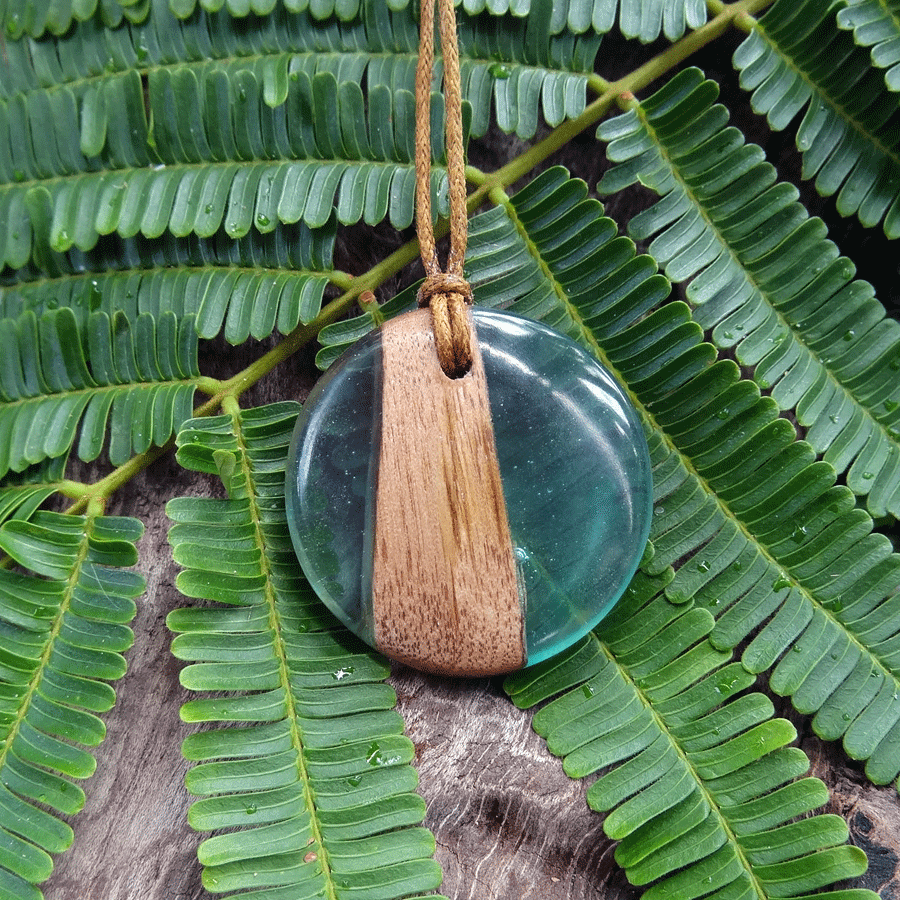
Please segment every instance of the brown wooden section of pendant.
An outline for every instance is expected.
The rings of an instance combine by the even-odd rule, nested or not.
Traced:
[[[497,459],[484,370],[473,332],[474,364],[463,378],[451,379],[443,374],[435,352],[430,310],[422,309],[396,318],[383,326],[381,441],[376,497],[372,591],[376,646],[387,655],[424,671],[449,675],[482,676],[512,671],[525,665],[524,628],[515,563]]]

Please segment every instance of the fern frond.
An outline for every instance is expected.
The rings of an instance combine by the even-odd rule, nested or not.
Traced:
[[[191,807],[190,823],[199,830],[230,829],[203,842],[199,851],[207,889],[234,897],[348,896],[389,900],[434,889],[441,881],[432,834],[417,826],[424,816],[425,804],[414,792],[418,778],[409,764],[414,750],[394,709],[396,695],[383,681],[390,669],[384,660],[349,636],[319,603],[301,575],[292,550],[284,506],[284,483],[287,452],[299,405],[282,403],[187,423],[178,436],[178,461],[192,470],[220,474],[230,499],[179,498],[168,503],[174,559],[184,567],[175,582],[185,596],[219,601],[213,608],[182,608],[169,615],[168,626],[179,634],[172,643],[173,654],[192,663],[181,672],[182,683],[192,691],[233,693],[189,701],[181,712],[185,721],[227,723],[222,727],[194,734],[185,740],[184,755],[198,763],[186,777],[190,792],[204,796]]]
[[[5,0],[0,12],[0,28],[8,40],[17,41],[26,36],[37,38],[47,35],[59,36],[65,34],[73,23],[97,18],[105,27],[114,28],[120,26],[124,21],[138,23],[146,19],[150,6],[150,0],[64,0],[51,0],[38,4],[24,0]]]
[[[534,715],[533,726],[573,779],[603,772],[586,792],[590,808],[605,813],[604,832],[620,842],[614,855],[633,885],[653,884],[643,895],[648,900],[712,895],[750,900],[802,896],[866,871],[865,853],[847,844],[848,828],[839,816],[820,814],[797,820],[826,803],[829,792],[818,778],[802,778],[810,764],[802,750],[788,746],[797,734],[789,721],[773,718],[772,702],[762,694],[745,692],[756,679],[705,640],[714,624],[711,614],[689,604],[674,606],[663,595],[668,574],[660,577],[636,576],[627,594],[598,631],[560,657],[508,678],[504,686],[516,705],[524,709],[559,694]],[[873,891],[838,891],[827,895],[835,900],[875,900]]]
[[[608,194],[637,181],[660,194],[664,199],[629,222],[629,233],[639,240],[653,238],[648,250],[674,281],[691,279],[686,292],[696,319],[720,348],[733,348],[739,363],[753,369],[755,381],[785,410],[793,412],[813,450],[838,470],[856,495],[867,496],[873,516],[900,515],[900,324],[887,316],[868,283],[853,280],[855,268],[826,237],[822,221],[809,218],[792,185],[780,182],[760,147],[746,143],[740,131],[727,125],[727,109],[714,103],[719,88],[696,68],[684,71],[633,110],[602,125],[598,134],[610,142],[606,153],[617,165],[606,173],[597,189]]]
[[[73,831],[60,817],[76,814],[84,803],[84,791],[69,779],[87,779],[95,770],[95,759],[84,747],[96,747],[105,737],[105,726],[96,714],[112,708],[116,694],[107,682],[121,678],[126,667],[122,653],[134,640],[129,624],[136,611],[134,599],[145,589],[142,577],[126,569],[138,560],[134,545],[144,529],[138,520],[115,517],[78,517],[37,511],[29,522],[9,521],[0,529],[0,549],[29,572],[20,574],[0,568],[0,736],[0,899],[5,900],[41,900],[42,894],[35,885],[48,877],[53,865],[49,854],[61,853],[72,843]]]
[[[752,105],[777,131],[786,127],[802,109],[807,109],[797,131],[796,143],[803,156],[802,177],[815,179],[816,190],[825,197],[837,193],[837,210],[843,215],[857,215],[863,225],[873,227],[883,220],[884,233],[891,238],[900,236],[900,145],[896,139],[900,129],[900,107],[894,98],[884,96],[882,73],[872,67],[869,53],[856,45],[850,35],[838,29],[835,16],[842,2],[813,0],[776,0],[735,53],[734,64],[741,71],[740,84],[752,93]]]
[[[840,28],[853,31],[855,42],[861,46],[870,48],[872,62],[875,66],[884,70],[885,83],[889,91],[900,92],[900,4],[895,0],[845,0],[846,7],[838,10],[837,21]]]
[[[316,21],[307,14],[255,19],[239,27],[226,14],[198,15],[183,23],[174,18],[161,0],[155,0],[154,15],[142,24],[110,32],[86,22],[58,41],[31,45],[28,53],[16,54],[28,73],[0,104],[0,130],[10,135],[9,153],[0,151],[0,247],[0,262],[19,269],[41,250],[32,233],[48,220],[51,250],[92,249],[101,235],[213,235],[221,226],[231,238],[302,220],[312,227],[324,226],[335,208],[339,221],[376,223],[386,216],[400,229],[412,222],[413,79],[418,32],[410,9],[393,15],[380,0],[366,0],[361,19],[349,24]],[[459,22],[463,91],[471,106],[474,133],[486,132],[493,104],[501,126],[529,138],[536,132],[539,109],[551,125],[584,111],[587,78],[599,45],[598,36],[548,35],[550,3],[543,0],[529,19],[509,23],[489,16]],[[448,213],[440,128],[435,128],[433,189],[436,213]],[[435,93],[433,118],[442,120],[443,100]],[[97,58],[110,61],[109,69],[94,66]]]
[[[27,520],[52,496],[58,491],[64,481],[67,455],[46,460],[19,473],[7,473],[0,481],[0,525],[11,518]]]
[[[900,755],[893,729],[899,718],[900,624],[893,612],[900,581],[900,561],[887,538],[872,533],[873,524],[847,487],[837,486],[834,468],[821,460],[752,380],[743,379],[735,362],[717,359],[685,303],[666,301],[671,287],[650,256],[635,256],[634,246],[586,195],[586,186],[558,168],[543,173],[517,195],[471,220],[466,274],[474,287],[476,301],[538,318],[591,348],[626,386],[645,423],[654,477],[653,559],[643,565],[654,575],[677,563],[679,568],[665,592],[673,602],[695,601],[715,616],[712,644],[728,651],[758,631],[741,658],[748,671],[773,670],[770,681],[775,692],[790,696],[800,712],[816,713],[812,726],[825,738],[842,738],[851,757],[869,760],[868,775],[877,782],[891,781],[900,771]],[[320,334],[329,357],[340,351],[339,336],[354,339],[374,318],[370,316],[328,327]],[[392,311],[412,300],[412,290],[392,300]]]
[[[310,230],[304,223],[276,228],[264,234],[253,232],[233,242],[220,233],[211,238],[179,240],[168,234],[154,240],[137,237],[127,240],[109,237],[87,254],[76,250],[54,255],[52,260],[36,259],[36,267],[50,274],[40,278],[33,269],[17,273],[20,280],[0,287],[0,318],[14,318],[29,309],[37,315],[49,309],[68,306],[83,329],[91,312],[100,310],[110,316],[122,311],[131,322],[144,313],[157,318],[171,312],[179,319],[193,315],[200,338],[214,338],[221,330],[230,344],[242,343],[249,335],[262,340],[277,329],[282,335],[314,319],[319,313],[332,266],[336,226],[333,218],[325,228]]]
[[[197,334],[190,316],[179,322],[173,313],[163,314],[158,321],[148,315],[139,316],[132,325],[121,312],[111,317],[101,311],[90,314],[85,328],[80,328],[71,309],[63,308],[36,316],[31,312],[0,322],[0,475],[66,454],[78,440],[77,453],[82,460],[93,460],[100,454],[109,432],[109,459],[116,466],[153,445],[162,445],[191,413],[197,375]]]

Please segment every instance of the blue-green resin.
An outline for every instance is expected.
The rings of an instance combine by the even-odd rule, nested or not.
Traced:
[[[597,624],[624,592],[644,551],[651,517],[652,483],[647,446],[637,414],[621,388],[597,360],[568,338],[539,323],[502,311],[476,309],[472,311],[485,370],[502,484],[518,567],[524,611],[527,660],[529,666],[560,652]],[[287,469],[286,500],[292,538],[303,571],[322,600],[359,637],[374,646],[371,591],[373,517],[379,453],[380,334],[377,330],[356,344],[329,369],[310,394],[295,428]]]

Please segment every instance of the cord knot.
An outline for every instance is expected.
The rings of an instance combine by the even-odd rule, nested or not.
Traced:
[[[471,326],[466,306],[472,302],[472,291],[467,281],[460,276],[438,272],[428,276],[418,292],[419,306],[429,306],[431,310],[435,344],[439,362],[444,373],[451,378],[463,377],[470,369],[473,361]]]
[[[419,307],[431,306],[432,298],[440,294],[457,294],[461,295],[465,303],[470,304],[474,301],[471,287],[465,278],[451,273],[436,272],[428,275],[419,289],[417,297]]]

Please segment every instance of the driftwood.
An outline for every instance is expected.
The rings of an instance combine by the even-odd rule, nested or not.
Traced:
[[[466,681],[423,675],[397,665],[391,678],[408,732],[415,745],[421,792],[428,805],[426,824],[435,832],[445,877],[441,892],[456,900],[625,900],[641,893],[628,885],[613,858],[614,844],[603,835],[602,817],[589,811],[583,797],[588,784],[570,780],[530,728],[530,715],[516,710],[502,694],[499,679]],[[171,657],[165,615],[184,602],[173,588],[176,571],[166,539],[165,502],[173,496],[218,493],[213,480],[180,470],[170,453],[124,488],[109,505],[109,513],[139,516],[148,527],[139,548],[148,586],[135,622],[136,644],[128,654],[129,670],[118,686],[120,700],[106,719],[109,737],[97,752],[98,772],[86,785],[87,805],[73,823],[77,837],[71,850],[57,859],[54,873],[44,888],[47,900],[214,900],[202,887],[195,849],[201,838],[186,825],[190,799],[182,782],[188,767],[177,748],[190,729],[179,721],[178,708],[188,697],[177,681],[180,664]],[[867,852],[871,868],[858,884],[880,891],[884,900],[900,899],[900,800],[894,787],[874,788],[838,745],[819,742],[804,719],[784,705],[780,711],[798,725],[801,746],[812,759],[812,769],[833,791],[828,810],[846,817],[853,841]],[[824,215],[839,246],[860,265],[860,276],[875,281],[881,300],[897,304],[896,255],[891,259],[882,237],[836,217],[832,206],[807,193],[804,198],[814,214]],[[248,405],[305,396],[314,377],[311,352],[285,364],[247,398]],[[353,247],[351,232],[338,265],[352,272],[363,271],[403,239],[382,230]],[[785,135],[771,136],[746,108],[735,117],[750,139],[770,140],[770,156],[793,181],[798,164]],[[747,100],[735,89],[727,40],[717,44],[697,63],[723,82],[724,101],[734,109]],[[259,346],[230,349],[223,344],[206,349],[202,370],[211,375],[233,373],[262,352]],[[594,185],[603,165],[603,149],[589,136],[561,161]],[[469,151],[475,163],[489,170],[517,150],[513,141],[496,136]],[[611,39],[600,58],[607,76],[632,67]],[[627,219],[626,200],[614,199],[606,209],[617,218]],[[873,250],[862,267],[858,249],[868,242]]]

